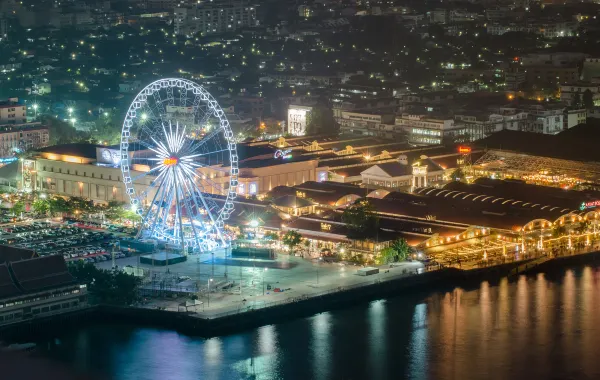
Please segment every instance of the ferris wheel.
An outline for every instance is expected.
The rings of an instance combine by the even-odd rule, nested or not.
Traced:
[[[190,249],[202,252],[228,246],[228,241],[223,230],[224,222],[231,214],[237,187],[238,159],[234,137],[227,118],[218,103],[202,86],[186,79],[160,79],[143,88],[130,105],[123,123],[120,148],[120,163],[123,179],[132,209],[143,218],[138,235],[159,239],[181,247],[186,252]]]

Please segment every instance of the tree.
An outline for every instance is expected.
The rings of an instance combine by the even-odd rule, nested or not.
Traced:
[[[113,201],[109,201],[107,205],[103,207],[102,211],[104,212],[106,218],[110,220],[117,220],[122,219],[125,215],[125,203],[117,201],[111,200]]]
[[[395,261],[396,256],[396,252],[393,248],[389,247],[388,247],[381,250],[377,258],[377,260],[378,264],[383,265],[387,264],[391,262]]]
[[[138,300],[138,288],[141,283],[141,279],[135,276],[127,274],[121,271],[113,270],[105,270],[97,268],[94,264],[80,261],[69,264],[69,272],[79,281],[87,284],[89,291],[98,303],[102,303],[118,305],[130,305],[134,303]]]
[[[405,239],[403,238],[399,238],[401,239],[398,239],[392,243],[391,247],[396,253],[397,262],[398,261],[403,261],[407,259],[412,251],[412,249]]]
[[[50,210],[50,208],[49,201],[45,199],[38,199],[33,202],[32,207],[34,212],[39,215],[47,215]]]
[[[339,126],[335,120],[333,116],[333,110],[330,108],[322,106],[315,106],[308,115],[307,118],[306,134],[309,135],[326,134],[330,134],[335,133],[339,131]]]
[[[50,214],[53,215],[57,213],[70,213],[71,211],[70,207],[66,200],[64,198],[60,197],[52,197],[48,202]]]
[[[374,211],[373,205],[367,199],[360,199],[345,209],[342,215],[342,222],[346,224],[348,231],[347,236],[352,239],[363,239],[371,237],[375,234],[378,228],[378,218]]]
[[[590,109],[594,107],[594,101],[592,91],[591,93],[590,89],[586,89],[583,94],[582,101],[583,105],[586,109]]]
[[[15,203],[12,208],[12,211],[15,216],[20,216],[25,210],[25,204],[23,201],[19,201]]]
[[[405,239],[401,238],[394,241],[390,246],[381,250],[377,259],[378,263],[383,264],[387,264],[393,262],[405,261],[409,256],[412,251],[412,249],[408,244]]]
[[[284,235],[281,240],[283,244],[289,247],[290,251],[290,253],[294,253],[293,252],[294,247],[298,245],[301,241],[302,237],[300,233],[294,230],[290,230],[285,234]]]
[[[465,178],[464,171],[463,172],[462,168],[457,168],[451,173],[450,178],[454,181],[460,181],[464,179]]]
[[[278,240],[278,236],[277,233],[273,232],[268,232],[264,234],[264,239],[267,240],[274,240],[274,241]]]

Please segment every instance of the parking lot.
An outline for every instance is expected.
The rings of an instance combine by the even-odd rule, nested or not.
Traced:
[[[104,229],[92,228],[79,224],[71,224],[42,221],[33,221],[10,225],[0,226],[0,244],[2,244],[34,250],[39,256],[55,255],[62,254],[67,261],[80,260],[91,263],[98,263],[112,259],[111,252],[120,235],[123,235],[122,231],[131,232],[113,227],[114,232]],[[120,259],[129,256],[129,252],[115,252],[115,259]]]

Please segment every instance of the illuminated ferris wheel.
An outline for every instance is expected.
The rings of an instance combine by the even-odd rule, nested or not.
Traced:
[[[233,200],[236,195],[238,167],[236,146],[228,120],[218,103],[202,86],[186,79],[161,79],[150,84],[141,90],[130,105],[123,124],[120,149],[120,161],[123,178],[132,208],[143,218],[139,236],[147,236],[180,246],[186,250],[190,248],[200,251],[208,251],[227,246],[228,242],[223,232],[224,221],[228,219],[233,209]],[[201,173],[203,168],[224,171],[223,177],[230,179],[225,183],[216,183]],[[204,190],[206,184],[210,184],[212,194]]]

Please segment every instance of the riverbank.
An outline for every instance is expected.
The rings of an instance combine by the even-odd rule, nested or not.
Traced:
[[[55,316],[28,321],[15,325],[0,327],[0,340],[25,340],[29,337],[44,335],[75,326],[93,323],[125,323],[143,326],[169,329],[193,336],[211,337],[231,334],[264,325],[277,323],[308,316],[326,311],[348,307],[378,299],[408,294],[426,294],[432,291],[450,291],[456,287],[470,288],[485,280],[493,284],[514,273],[529,261],[523,261],[467,270],[449,268],[381,281],[375,281],[371,284],[341,289],[310,297],[295,299],[259,309],[250,309],[226,315],[203,318],[196,313],[192,313],[132,307],[120,307],[104,305],[95,306],[69,314]],[[600,252],[590,252],[583,254],[554,258],[541,264],[527,268],[518,274],[531,274],[559,269],[574,265],[600,264]]]

